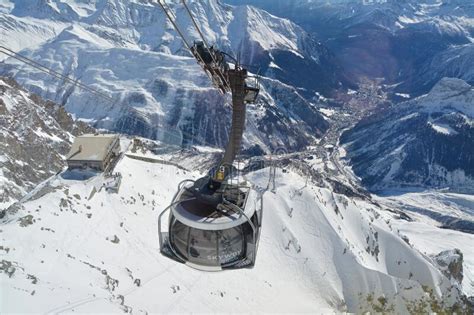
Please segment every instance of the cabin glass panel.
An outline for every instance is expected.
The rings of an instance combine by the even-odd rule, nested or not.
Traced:
[[[188,244],[189,228],[180,222],[176,220],[174,220],[172,233],[169,234],[172,238],[173,245],[180,255],[186,257],[186,254],[188,250]]]
[[[202,265],[216,266],[218,263],[216,256],[217,248],[217,239],[215,231],[209,231],[190,228],[189,250],[188,255],[189,260],[194,263]]]
[[[170,231],[171,245],[181,258],[192,263],[205,266],[223,266],[231,264],[241,260],[247,256],[246,253],[247,243],[253,241],[253,236],[251,227],[247,224],[227,229],[214,231],[212,230],[203,230],[187,226],[177,220],[173,217],[171,221]]]
[[[241,226],[221,231],[217,231],[219,241],[218,246],[219,244],[218,258],[219,262],[223,265],[230,263],[240,258],[244,255],[245,245],[245,236],[242,232]]]

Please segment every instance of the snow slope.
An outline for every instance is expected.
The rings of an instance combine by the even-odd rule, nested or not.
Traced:
[[[389,207],[401,210],[410,216],[413,220],[409,222],[402,220],[391,220],[392,224],[402,235],[406,235],[411,243],[419,250],[428,255],[433,256],[444,250],[460,249],[464,256],[463,272],[464,278],[462,282],[464,292],[469,296],[474,296],[474,253],[472,245],[474,237],[474,195],[456,194],[436,190],[426,191],[392,190],[383,192],[382,196],[376,196],[375,199]]]
[[[460,286],[444,277],[430,259],[412,248],[385,221],[376,205],[359,199],[350,199],[313,184],[301,185],[305,180],[290,169],[277,171],[275,193],[268,191],[264,194],[264,211],[262,231],[255,269],[213,273],[200,272],[165,258],[159,254],[157,231],[157,215],[170,201],[179,180],[200,176],[197,172],[188,172],[174,166],[148,163],[124,156],[114,171],[122,173],[123,179],[118,194],[108,193],[103,189],[93,193],[95,187],[100,188],[105,179],[100,175],[84,181],[65,180],[63,174],[51,179],[46,186],[50,192],[44,195],[40,192],[24,203],[10,208],[2,222],[0,236],[3,242],[1,269],[2,293],[1,312],[106,312],[131,311],[135,313],[156,312],[356,312],[382,310],[404,313],[427,302],[424,310],[428,312],[430,303],[440,298],[439,307],[450,308],[459,298]],[[267,187],[269,169],[263,169],[247,175],[255,186]]]
[[[464,256],[463,269],[463,279],[462,284],[464,292],[469,296],[474,296],[474,251],[471,245],[474,240],[472,234],[468,234],[461,232],[448,229],[442,229],[434,227],[430,221],[420,219],[413,222],[393,221],[393,227],[400,231],[400,233],[408,237],[409,241],[417,249],[427,255],[434,256],[442,251],[449,250],[456,248],[460,249]]]

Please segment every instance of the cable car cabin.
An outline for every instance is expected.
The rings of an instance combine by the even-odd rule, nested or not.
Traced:
[[[261,200],[257,200],[257,193],[248,186],[223,183],[216,194],[222,194],[222,202],[216,206],[197,198],[190,190],[195,188],[194,181],[188,180],[181,183],[171,205],[162,212],[159,217],[160,250],[165,256],[200,270],[211,271],[217,271],[229,269],[252,268],[255,262],[261,223],[262,207]],[[168,232],[162,231],[162,216],[169,211]]]

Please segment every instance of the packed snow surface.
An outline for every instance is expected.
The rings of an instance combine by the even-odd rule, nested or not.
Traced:
[[[357,312],[373,309],[369,298],[384,296],[396,311],[405,312],[407,301],[415,301],[425,295],[420,283],[434,289],[435,295],[444,294],[451,284],[431,263],[429,259],[405,243],[378,213],[376,205],[360,200],[350,199],[309,183],[292,171],[277,170],[274,191],[265,191],[263,225],[255,269],[208,273],[195,270],[159,255],[156,216],[168,205],[180,180],[202,176],[197,172],[189,172],[171,165],[149,163],[124,156],[113,171],[121,173],[123,179],[117,195],[100,188],[107,180],[100,174],[82,181],[65,179],[64,173],[54,177],[29,197],[15,214],[7,214],[2,225],[2,259],[8,273],[2,273],[2,295],[1,312],[116,312],[123,310],[166,313],[173,312],[317,312],[344,311]],[[268,184],[268,168],[249,174],[248,179],[263,191]]]

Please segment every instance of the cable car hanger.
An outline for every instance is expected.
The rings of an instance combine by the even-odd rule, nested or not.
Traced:
[[[199,35],[198,41],[195,41],[193,45],[190,44],[177,24],[177,17],[164,0],[156,0],[162,9],[183,42],[185,46],[201,67],[210,78],[215,87],[219,89],[222,94],[224,94],[231,91],[227,64],[224,59],[224,55],[230,58],[234,63],[235,70],[241,70],[247,72],[247,70],[242,68],[242,66],[238,60],[229,54],[216,49],[212,46],[209,45],[185,0],[180,0],[195,29]],[[255,87],[247,86],[247,88],[251,89],[255,92],[258,91],[258,82]],[[256,94],[255,98],[247,99],[246,102],[251,103],[255,102]],[[205,57],[210,57],[210,60],[205,60]]]
[[[232,99],[232,121],[227,145],[222,159],[214,170],[210,170],[209,175],[195,180],[187,179],[180,183],[170,205],[164,209],[158,218],[158,227],[160,250],[162,254],[174,260],[200,270],[213,271],[228,269],[251,268],[255,263],[261,227],[263,206],[261,197],[243,181],[235,183],[232,174],[234,169],[233,162],[240,149],[245,125],[246,104],[255,102],[259,93],[258,76],[249,76],[247,70],[232,56],[209,45],[205,38],[185,0],[181,2],[199,36],[199,40],[190,45],[177,23],[177,17],[164,0],[157,0],[162,9],[186,47],[210,79],[213,84],[222,94],[231,93]],[[168,213],[168,230],[163,229],[162,220]],[[246,78],[254,78],[254,87],[247,83]],[[229,67],[226,57],[234,61],[233,68]]]

